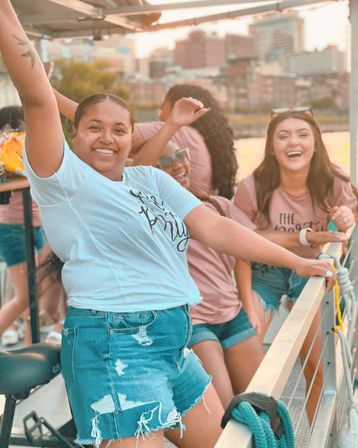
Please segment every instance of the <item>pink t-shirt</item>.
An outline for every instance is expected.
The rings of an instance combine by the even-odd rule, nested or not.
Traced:
[[[215,324],[227,322],[235,317],[239,312],[242,306],[238,296],[238,291],[233,278],[233,270],[235,263],[235,258],[226,254],[220,253],[191,238],[187,256],[190,274],[196,283],[203,299],[200,303],[191,308],[191,316],[194,324],[204,323]],[[252,229],[257,228],[232,202],[223,197],[217,196],[213,196],[222,208],[226,216]],[[218,214],[216,207],[208,202],[204,204]]]
[[[313,207],[310,195],[307,193],[300,197],[295,197],[291,195],[279,186],[272,194],[270,209],[270,216],[271,222],[270,229],[289,232],[295,232],[308,227],[315,231],[323,231],[327,230],[328,222],[328,213],[318,207]],[[257,211],[257,204],[256,191],[253,173],[240,182],[237,188],[234,199],[234,203],[238,207],[260,228],[264,227],[263,220],[259,216],[255,218]],[[336,177],[334,183],[334,206],[348,205],[355,213],[357,207],[357,200],[352,190],[351,184]],[[315,258],[321,251],[321,247],[312,248],[303,246],[292,251],[298,255],[309,258]]]
[[[24,224],[23,204],[21,191],[13,191],[10,198],[9,204],[0,205],[0,224]],[[33,226],[36,227],[41,226],[41,222],[39,209],[36,203],[33,200],[32,204],[33,222]]]
[[[188,148],[190,153],[190,180],[191,188],[199,193],[208,194],[212,194],[212,177],[211,156],[202,136],[195,128],[188,126],[183,126],[176,132],[172,138],[172,140],[176,142],[180,148]],[[150,139],[153,135],[157,133],[163,124],[162,122],[150,122],[148,123],[139,123],[135,125],[145,140]]]

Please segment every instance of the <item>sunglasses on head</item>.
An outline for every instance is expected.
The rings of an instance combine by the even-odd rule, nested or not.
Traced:
[[[163,169],[168,168],[172,165],[174,161],[179,160],[177,161],[182,161],[188,158],[188,152],[186,148],[182,149],[177,149],[174,153],[169,155],[163,156],[159,159],[157,163],[159,167],[159,168]]]
[[[298,107],[280,108],[275,108],[271,110],[271,118],[272,118],[277,115],[288,112],[301,112],[308,113],[313,116],[312,106],[299,106]]]

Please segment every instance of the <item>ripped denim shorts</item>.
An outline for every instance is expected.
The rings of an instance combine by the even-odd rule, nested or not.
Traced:
[[[202,397],[210,382],[210,378],[194,353],[186,348],[191,335],[191,322],[187,305],[166,310],[125,313],[116,313],[84,309],[70,308],[64,324],[61,353],[62,372],[77,430],[77,443],[99,445],[102,440],[110,440],[128,437],[144,437],[154,431],[177,427],[184,429],[181,419]]]
[[[307,278],[299,277],[295,272],[290,269],[276,266],[270,266],[259,263],[254,263],[252,271],[252,288],[259,296],[265,310],[277,310],[279,307],[284,295],[288,302],[296,302],[308,280]]]

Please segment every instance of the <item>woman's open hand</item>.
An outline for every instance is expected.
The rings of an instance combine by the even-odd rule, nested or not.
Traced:
[[[194,98],[190,97],[185,97],[180,99],[175,102],[170,114],[169,121],[175,125],[180,126],[189,125],[204,115],[211,109],[205,108],[202,102]]]
[[[326,231],[317,232],[313,231],[314,232],[308,232],[306,233],[306,237],[307,241],[311,244],[311,247],[315,247],[326,244],[332,242],[340,242],[345,243],[349,240],[346,234],[342,232],[338,232]]]

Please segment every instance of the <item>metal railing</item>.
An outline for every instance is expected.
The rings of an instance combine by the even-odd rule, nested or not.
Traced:
[[[334,296],[334,291],[326,292],[324,279],[315,277],[309,280],[292,310],[280,329],[248,387],[246,392],[261,392],[286,402],[290,415],[297,394],[298,383],[302,377],[302,367],[288,397],[283,397],[283,392],[286,396],[288,380],[292,383],[293,370],[297,370],[297,360],[300,350],[317,312],[321,313],[321,323],[316,334],[322,336],[321,354],[319,362],[323,372],[323,384],[321,395],[312,426],[308,424],[305,411],[306,397],[300,397],[299,414],[297,420],[291,416],[296,435],[297,446],[301,448],[333,447],[335,435],[343,423],[342,415],[346,415],[348,402],[344,398],[344,381],[340,342],[337,335],[333,330],[336,320],[336,314]],[[215,448],[254,448],[252,434],[246,426],[230,419]],[[355,295],[358,299],[358,225],[351,233],[348,255],[342,264],[349,262],[350,278],[354,284]],[[357,310],[355,305],[351,322],[344,313],[344,332],[348,338],[353,360],[352,379],[356,376],[357,364],[356,349],[358,345],[357,324]],[[340,243],[332,243],[327,248],[326,253],[339,258],[342,256],[342,248]],[[305,390],[309,391],[311,385],[307,385]],[[337,411],[339,402],[339,416]],[[301,436],[306,433],[306,437]]]

